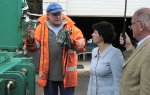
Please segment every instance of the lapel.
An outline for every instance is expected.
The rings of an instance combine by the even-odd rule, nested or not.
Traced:
[[[123,68],[136,56],[147,43],[150,42],[150,38],[149,38],[145,40],[141,45],[137,47],[128,59],[123,66]]]

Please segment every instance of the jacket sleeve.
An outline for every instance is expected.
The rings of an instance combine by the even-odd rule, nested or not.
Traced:
[[[73,44],[72,49],[76,51],[77,53],[85,51],[85,38],[84,38],[82,33],[80,29],[79,29],[75,26],[73,26],[72,31],[72,33],[71,37],[73,41]]]
[[[111,58],[110,63],[111,68],[113,77],[113,81],[114,87],[113,85],[114,89],[114,95],[120,95],[120,83],[122,70],[123,60],[124,62],[123,56],[120,50],[115,50]]]
[[[132,48],[132,49],[128,51],[124,51],[123,54],[125,61],[127,60],[135,49],[136,48]]]

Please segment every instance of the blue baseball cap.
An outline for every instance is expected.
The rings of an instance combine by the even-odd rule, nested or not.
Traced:
[[[55,2],[51,2],[48,6],[46,12],[48,12],[55,13],[64,11],[61,6],[61,5]]]

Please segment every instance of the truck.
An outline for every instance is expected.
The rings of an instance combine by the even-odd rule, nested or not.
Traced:
[[[24,44],[24,40],[27,34],[27,26],[30,22],[30,20],[27,20],[27,13],[26,15],[27,4],[25,0],[0,0],[0,10],[1,8],[0,17],[0,95],[35,95],[35,67],[33,63],[32,62],[32,58],[28,57],[25,56],[25,51],[23,48]]]

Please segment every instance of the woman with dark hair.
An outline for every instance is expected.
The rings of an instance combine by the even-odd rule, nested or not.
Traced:
[[[107,22],[99,22],[101,23],[97,23],[91,26],[93,27],[94,32],[92,35],[93,42],[97,44],[99,46],[92,50],[92,57],[90,67],[90,78],[89,82],[87,95],[119,95],[120,85],[120,79],[122,70],[123,60],[124,62],[123,56],[120,50],[112,46],[112,43],[114,39],[114,27],[111,23]]]

